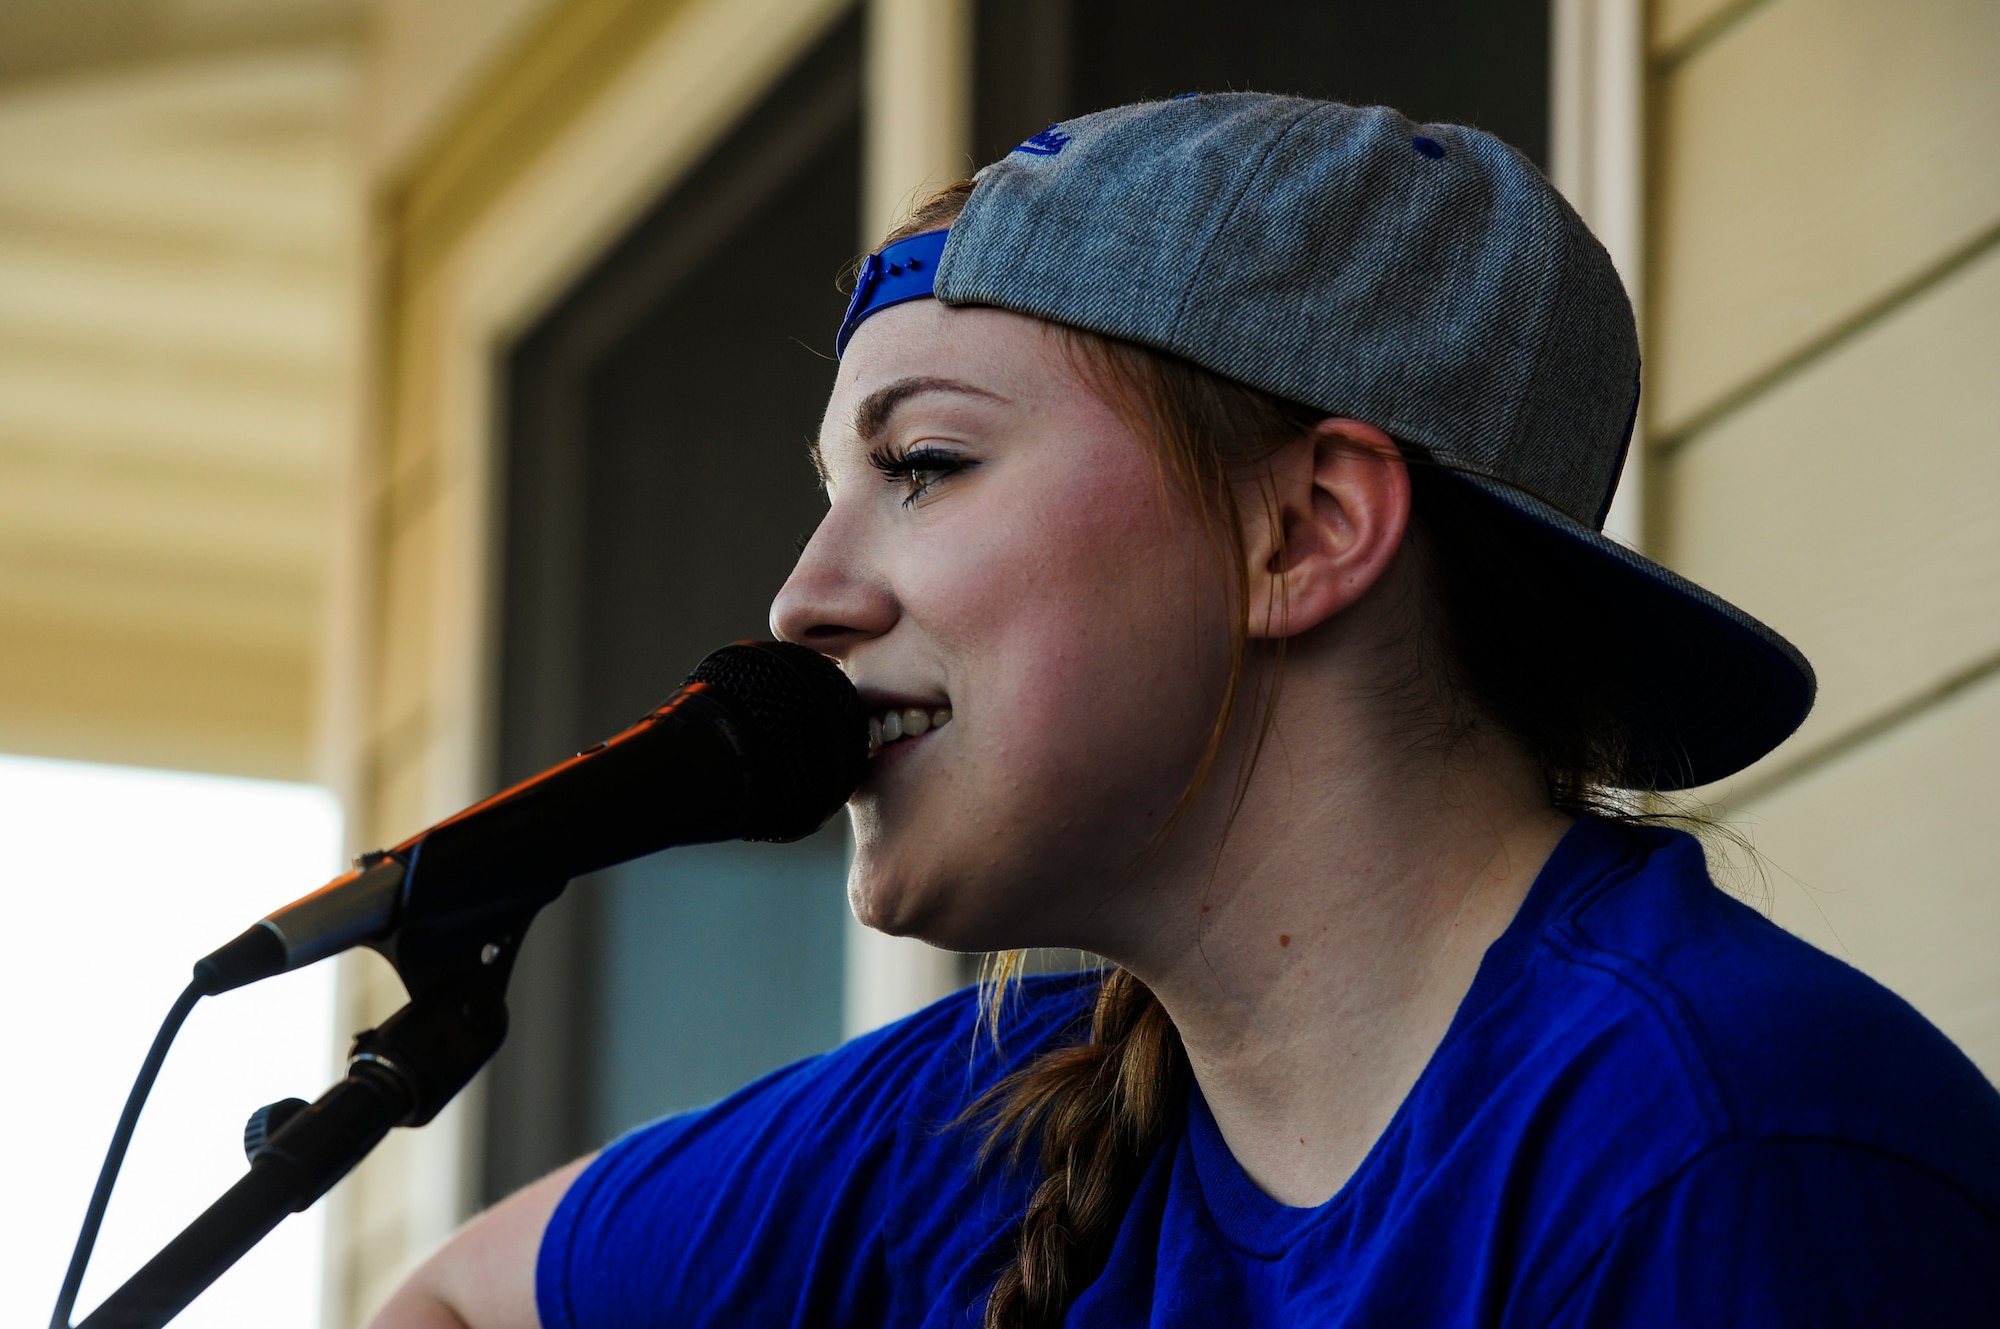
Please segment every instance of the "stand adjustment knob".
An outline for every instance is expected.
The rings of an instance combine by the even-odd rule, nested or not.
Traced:
[[[254,1162],[257,1152],[299,1112],[310,1106],[306,1101],[292,1096],[257,1108],[247,1119],[243,1134],[243,1143],[246,1157]]]

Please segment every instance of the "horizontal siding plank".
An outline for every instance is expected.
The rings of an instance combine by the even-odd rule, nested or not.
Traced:
[[[1776,0],[1757,9],[1663,78],[1659,86],[1653,264],[1648,283],[1650,326],[1649,436],[1666,438],[1794,351],[1899,288],[2000,220],[2000,46],[2000,5],[1988,0]]]
[[[1740,822],[1765,860],[1769,904],[1774,920],[1856,965],[1907,999],[1955,1040],[1990,1078],[2000,1080],[2000,969],[1992,950],[2000,930],[2000,817],[1993,813],[1993,791],[2000,786],[2000,679],[1895,730],[1866,748],[1744,808]]]
[[[319,51],[250,53],[52,80],[0,91],[0,224],[51,227],[86,235],[132,233],[224,248],[240,257],[280,257],[346,247],[353,218],[352,160],[345,132],[356,69],[350,57],[334,48]]]
[[[200,357],[293,373],[318,371],[348,350],[350,291],[337,253],[309,264],[246,264],[239,256],[200,254],[192,260],[134,251],[136,246],[65,242],[0,233],[0,335],[12,340],[44,339],[56,344],[179,359]]]
[[[324,633],[322,588],[316,580],[258,579],[253,571],[237,570],[197,577],[181,567],[150,568],[142,560],[60,561],[43,556],[27,561],[0,542],[0,617],[99,633],[169,639],[218,651],[311,653],[321,645]]]
[[[132,765],[155,766],[289,780],[310,779],[309,747],[315,680],[311,651],[255,650],[237,643],[225,646],[181,635],[89,630],[64,621],[0,614],[0,751]]]
[[[317,586],[325,572],[325,549],[333,532],[327,483],[202,467],[91,461],[57,453],[24,456],[0,452],[0,547],[42,549],[61,557],[101,554],[106,561],[141,558],[212,575],[238,566],[255,581],[278,577]]]
[[[1658,478],[1668,500],[1659,553],[1676,568],[1767,621],[1803,649],[1820,674],[1820,703],[1801,734],[1769,761],[1782,762],[1933,687],[2000,649],[2000,373],[1993,368],[2000,343],[2000,250],[1895,314],[1674,453]]]

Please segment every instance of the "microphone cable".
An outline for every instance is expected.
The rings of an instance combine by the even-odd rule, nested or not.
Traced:
[[[195,1005],[206,994],[204,978],[198,974],[177,998],[158,1031],[127,1098],[96,1181],[50,1322],[50,1329],[73,1329],[70,1319],[115,1183],[146,1101],[176,1037]]]

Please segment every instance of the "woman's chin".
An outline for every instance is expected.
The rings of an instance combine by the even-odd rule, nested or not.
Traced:
[[[893,936],[910,936],[930,941],[929,926],[941,910],[933,892],[923,883],[871,868],[858,856],[849,878],[848,897],[854,917],[865,927]]]
[[[893,936],[913,938],[942,949],[967,952],[1004,948],[1003,944],[993,940],[996,930],[989,921],[968,917],[961,897],[932,878],[911,879],[869,870],[858,858],[849,885],[849,902],[856,919],[865,927]]]

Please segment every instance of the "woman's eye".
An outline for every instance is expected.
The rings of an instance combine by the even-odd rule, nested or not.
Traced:
[[[886,481],[904,488],[904,506],[913,504],[939,482],[953,474],[968,468],[971,463],[956,455],[936,448],[921,447],[902,452],[878,449],[870,454],[869,461],[884,477]]]

